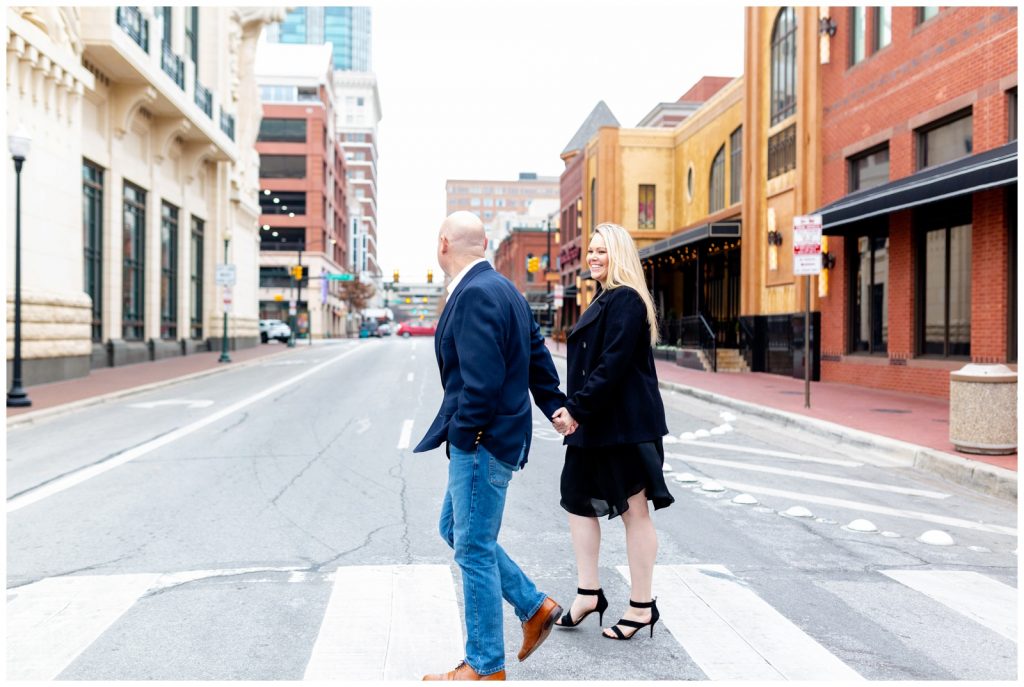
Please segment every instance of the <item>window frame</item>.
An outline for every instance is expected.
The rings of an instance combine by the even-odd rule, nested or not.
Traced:
[[[858,191],[876,187],[890,181],[891,167],[889,169],[889,174],[886,175],[886,180],[873,186],[865,186],[856,183],[859,179],[856,174],[858,162],[865,159],[870,156],[884,151],[888,154],[886,162],[887,166],[891,165],[891,157],[889,141],[883,143],[852,155],[847,158],[848,182],[847,187],[850,194]]]
[[[85,291],[92,298],[91,317],[91,340],[95,343],[102,342],[103,306],[103,238],[104,168],[83,157],[83,286]]]
[[[731,204],[741,203],[742,197],[742,125],[739,125],[730,135],[730,184],[729,182]]]
[[[708,213],[712,214],[722,210],[726,207],[725,200],[726,196],[725,163],[725,144],[722,144],[716,153],[709,168],[708,181]]]
[[[888,356],[887,336],[880,350],[876,350],[871,332],[873,332],[875,324],[875,313],[873,307],[868,308],[868,327],[867,350],[860,350],[857,326],[858,322],[857,299],[857,275],[860,264],[860,252],[857,244],[860,238],[867,238],[869,242],[870,281],[868,292],[871,293],[876,283],[875,260],[876,249],[874,245],[875,240],[883,237],[889,240],[891,249],[891,239],[886,215],[881,219],[877,219],[862,231],[851,237],[847,244],[846,264],[848,265],[848,309],[847,318],[848,332],[847,351],[849,355]],[[885,281],[887,289],[890,282],[888,273]],[[887,264],[887,270],[891,265],[891,259]],[[889,323],[883,322],[883,327]]]
[[[656,227],[656,185],[652,184],[638,184],[638,209],[637,228],[643,230],[654,230]]]
[[[850,36],[848,65],[852,67],[861,62],[868,57],[868,37],[867,33],[868,11],[868,6],[851,6],[849,10]],[[858,37],[858,28],[861,33]],[[860,54],[858,58],[858,47]]]
[[[797,49],[796,36],[798,27],[795,10],[791,7],[783,7],[776,16],[771,35],[769,68],[770,72],[770,126],[774,126],[796,114],[796,77]],[[784,49],[791,48],[791,59],[782,57]],[[781,92],[782,98],[777,102],[776,92]],[[780,29],[785,32],[780,34]]]
[[[971,334],[966,345],[966,353],[950,354],[950,285],[952,229],[963,226],[970,226],[971,240],[968,244],[973,252],[973,219],[970,204],[960,199],[937,203],[919,210],[914,216],[916,250],[915,271],[915,350],[918,357],[931,359],[958,360],[971,359]],[[927,352],[926,330],[927,240],[928,234],[935,231],[944,231],[944,332],[942,353]],[[973,271],[968,277],[968,283],[973,291]],[[973,321],[973,312],[968,298],[969,315]]]
[[[203,312],[204,300],[203,296],[205,259],[205,220],[191,215],[190,240],[190,336],[192,340],[203,340]]]
[[[145,272],[146,216],[148,193],[145,189],[125,179],[123,182],[122,205],[123,212],[122,245],[128,245],[133,249],[130,253],[124,252],[122,256],[122,339],[129,341],[143,341],[145,336]],[[129,298],[133,298],[136,305],[135,309],[129,308]],[[137,197],[129,198],[129,191]],[[130,224],[127,220],[130,216],[134,219]]]
[[[305,118],[291,117],[262,117],[257,137],[257,142],[307,143],[308,135],[308,123]],[[283,132],[271,132],[266,130],[267,125],[287,123],[282,129],[287,129],[288,125],[301,124],[301,137],[299,137],[297,131]],[[325,134],[325,144],[327,143]]]
[[[161,202],[161,233],[160,270],[161,274],[160,289],[160,339],[165,340],[177,340],[178,316],[177,309],[178,299],[177,288],[179,220],[181,209],[165,200]]]
[[[308,159],[306,155],[283,154],[262,154],[260,157],[260,178],[267,179],[303,179],[307,178],[308,172]],[[265,172],[271,171],[266,168],[266,163],[272,160],[284,162],[285,160],[292,161],[301,160],[302,164],[301,175],[297,174],[296,170],[287,169],[285,170],[274,170],[276,175],[270,175]],[[283,174],[276,174],[281,171],[287,172]]]
[[[872,19],[873,34],[871,41],[873,55],[888,46],[892,44],[892,6],[877,6],[873,8]],[[882,31],[883,25],[882,18],[887,14],[888,16],[888,34],[886,42],[882,43]]]
[[[973,140],[973,107],[969,106],[940,118],[915,129],[916,156],[917,172],[931,167],[946,163],[972,155],[974,151]],[[971,150],[959,157],[937,163],[929,164],[927,158],[927,136],[947,126],[968,118],[970,118],[972,135]]]

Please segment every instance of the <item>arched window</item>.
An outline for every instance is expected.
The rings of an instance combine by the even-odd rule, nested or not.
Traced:
[[[797,23],[794,8],[786,7],[781,10],[777,16],[771,37],[771,56],[770,60],[771,78],[771,125],[774,125],[793,115],[796,107],[796,37]]]
[[[713,213],[717,211],[722,210],[725,206],[725,146],[723,145],[716,154],[714,158],[711,166],[709,182],[709,213]]]

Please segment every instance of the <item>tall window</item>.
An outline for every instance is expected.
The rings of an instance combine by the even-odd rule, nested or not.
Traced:
[[[866,50],[866,18],[867,8],[863,6],[850,7],[851,20],[850,65],[856,64],[864,59]]]
[[[927,126],[918,131],[918,161],[919,169],[941,164],[969,155],[973,150],[973,118],[971,109],[966,109]]]
[[[529,270],[529,264],[533,257],[534,257],[532,253],[528,253],[526,257],[526,263],[527,267],[526,272],[526,282],[531,284],[534,280],[534,273]]]
[[[874,27],[873,50],[877,51],[891,43],[892,33],[891,29],[892,25],[892,7],[876,7],[874,14]]]
[[[145,234],[146,214],[146,191],[126,181],[123,192],[123,259],[122,282],[122,335],[125,340],[142,340],[144,335]]]
[[[920,24],[936,16],[939,11],[939,7],[919,7],[917,10],[917,23]]]
[[[261,120],[257,141],[287,142],[306,142],[307,129],[306,120],[298,118],[265,118]]]
[[[849,191],[851,192],[880,185],[889,182],[889,154],[888,143],[883,147],[873,149],[849,158]]]
[[[177,337],[177,255],[178,225],[179,209],[163,201],[162,205],[161,228],[161,287],[160,291],[161,305],[161,338],[173,340]]]
[[[878,234],[858,237],[850,261],[850,273],[853,279],[850,312],[851,348],[852,352],[883,353],[887,352],[888,334],[888,253],[889,239],[886,231]]]
[[[172,41],[172,6],[160,6],[155,9],[155,14],[163,19],[163,43],[169,48]]]
[[[709,213],[713,213],[725,207],[725,146],[723,145],[718,151],[715,156],[712,163],[709,177]]]
[[[1017,140],[1017,88],[1015,87],[1007,92],[1008,128],[1008,141],[1013,141]]]
[[[203,302],[204,246],[204,220],[192,216],[190,258],[190,334],[192,339],[200,341],[203,337]]]
[[[185,51],[196,67],[196,74],[198,77],[198,37],[199,25],[198,18],[199,8],[194,6],[185,8]]]
[[[796,157],[796,123],[771,136],[768,140],[768,178],[770,179],[796,168]]]
[[[591,182],[590,197],[590,230],[593,231],[597,224],[596,219],[597,181],[595,177]]]
[[[260,178],[306,178],[306,157],[302,155],[260,155]]]
[[[796,103],[796,35],[797,25],[795,11],[790,6],[781,10],[777,16],[771,39],[771,126],[779,123],[795,113]]]
[[[655,229],[655,185],[640,184],[639,186],[638,229]]]
[[[91,335],[92,341],[97,342],[102,341],[102,247],[103,225],[102,218],[103,196],[103,170],[89,161],[83,161],[83,235],[84,257],[84,290],[92,299],[92,312]]]
[[[742,126],[736,129],[730,136],[730,195],[731,205],[741,201],[742,187]]]
[[[970,356],[971,314],[971,255],[972,225],[967,223],[954,226],[945,226],[928,230],[924,235],[922,255],[922,313],[919,319],[921,354],[947,357]]]

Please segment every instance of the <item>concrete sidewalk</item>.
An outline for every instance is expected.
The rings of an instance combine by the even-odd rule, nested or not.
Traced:
[[[246,366],[270,357],[302,349],[309,344],[302,342],[290,350],[284,344],[270,343],[229,352],[231,363],[217,363],[221,351],[204,352],[152,362],[145,362],[118,367],[94,369],[86,377],[26,387],[32,406],[25,408],[7,408],[7,427],[61,414],[76,409],[186,380]]]
[[[942,399],[826,382],[811,382],[811,408],[804,408],[804,380],[764,373],[711,373],[685,368],[664,360],[655,360],[661,388],[686,394],[746,413],[762,417],[847,444],[904,459],[915,468],[939,474],[945,478],[981,491],[1006,498],[1017,499],[1017,455],[987,456],[957,452],[949,440],[949,402]],[[553,355],[566,356],[566,346],[548,340],[548,346]]]

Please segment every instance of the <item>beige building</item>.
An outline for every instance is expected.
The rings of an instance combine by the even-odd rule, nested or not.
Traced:
[[[252,69],[257,38],[265,25],[283,18],[283,11],[272,8],[174,7],[7,8],[7,132],[26,131],[33,140],[21,177],[22,345],[26,386],[88,374],[90,368],[145,361],[207,349],[222,336],[223,290],[215,284],[215,265],[228,261],[238,270],[229,308],[229,336],[234,347],[257,344],[258,225],[258,158],[254,148],[260,120],[259,99]],[[8,323],[13,322],[14,262],[14,175],[8,175]],[[8,360],[14,353],[8,336]]]

